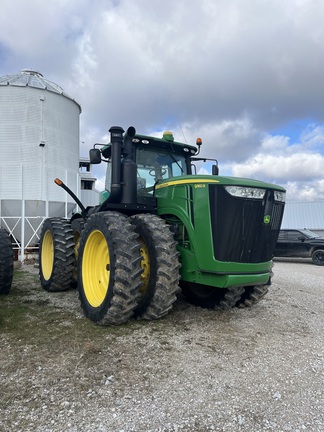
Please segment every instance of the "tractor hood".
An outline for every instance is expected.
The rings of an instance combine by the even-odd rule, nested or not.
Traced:
[[[285,193],[285,189],[281,186],[261,181],[251,179],[231,177],[216,176],[206,175],[192,175],[188,176],[184,176],[174,177],[170,179],[164,180],[159,181],[156,187],[157,190],[166,187],[170,186],[174,186],[182,184],[197,184],[195,185],[204,184],[218,184],[226,186],[236,186],[256,188],[265,189],[270,189],[278,191]]]

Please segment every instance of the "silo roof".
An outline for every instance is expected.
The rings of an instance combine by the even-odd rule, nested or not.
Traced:
[[[44,78],[42,74],[38,71],[30,69],[24,69],[19,72],[14,74],[7,75],[0,77],[0,86],[18,86],[23,87],[23,86],[35,88],[48,91],[59,94],[68,98],[75,102],[79,107],[81,113],[81,106],[73,98],[66,94],[60,86]]]

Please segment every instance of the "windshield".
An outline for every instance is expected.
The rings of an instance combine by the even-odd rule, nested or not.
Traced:
[[[177,154],[164,152],[159,150],[155,151],[150,149],[138,148],[136,156],[137,170],[137,180],[138,190],[144,189],[148,192],[152,192],[154,186],[157,181],[187,174],[187,166],[185,157]]]
[[[301,230],[301,231],[306,237],[310,239],[315,238],[321,237],[320,236],[309,230]]]

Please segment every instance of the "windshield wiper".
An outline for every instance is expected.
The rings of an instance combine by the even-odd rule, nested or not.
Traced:
[[[168,154],[178,166],[180,169],[182,173],[183,175],[184,173],[183,169],[174,156],[170,153],[168,153]]]

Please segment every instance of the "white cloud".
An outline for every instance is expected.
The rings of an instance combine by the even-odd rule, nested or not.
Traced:
[[[324,199],[324,182],[323,178],[324,166],[324,155],[319,152],[312,151],[319,146],[323,138],[323,132],[322,128],[312,125],[308,125],[302,134],[299,142],[291,145],[288,137],[282,136],[273,136],[267,135],[261,143],[261,146],[257,154],[248,158],[242,163],[237,163],[232,165],[233,176],[254,178],[279,184],[287,189],[287,199],[292,200],[299,200],[312,201]]]
[[[197,121],[190,123],[185,123],[172,130],[176,140],[186,142],[194,145],[198,137],[202,138],[201,157],[215,158],[223,163],[243,160],[250,155],[255,148],[260,146],[260,140],[263,134],[255,128],[248,116],[244,115],[242,117],[234,120],[226,119],[219,121],[204,123]]]
[[[271,154],[275,153],[277,157],[279,155],[283,152],[287,152],[287,150],[290,140],[290,138],[286,136],[278,135],[273,136],[269,135],[268,135],[262,140],[261,145],[261,150],[266,153],[270,152]]]
[[[324,157],[319,154],[297,153],[290,156],[259,154],[252,158],[247,160],[243,165],[235,164],[233,167],[233,173],[235,176],[246,177],[254,177],[279,181],[296,180],[315,180],[323,177],[324,167]]]
[[[287,192],[287,200],[296,201],[315,201],[324,200],[324,180],[320,180],[313,182],[288,182],[280,185],[286,188]]]

